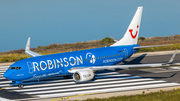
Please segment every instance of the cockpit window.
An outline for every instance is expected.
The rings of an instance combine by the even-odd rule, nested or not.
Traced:
[[[20,68],[22,67],[9,67],[9,69],[11,69],[14,70],[12,69],[18,70],[22,69]]]

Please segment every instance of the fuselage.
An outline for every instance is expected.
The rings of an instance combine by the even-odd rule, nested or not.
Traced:
[[[82,67],[84,68],[94,66],[102,66],[113,65],[125,60],[126,59],[132,55],[134,53],[138,51],[133,49],[133,47],[135,47],[140,46],[137,44],[135,45],[129,45],[121,46],[107,47],[97,48],[71,52],[61,53],[49,55],[34,57],[26,59],[21,60],[11,65],[9,69],[4,73],[4,77],[13,81],[20,81],[38,79],[52,76],[61,75],[69,75],[71,74],[67,71],[70,70],[72,68]]]

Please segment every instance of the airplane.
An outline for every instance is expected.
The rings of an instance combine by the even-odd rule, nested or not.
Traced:
[[[27,44],[25,49],[25,53],[33,57],[25,59],[16,62],[9,67],[6,71],[3,76],[7,79],[11,80],[13,84],[16,84],[19,88],[23,88],[24,87],[23,83],[24,81],[33,80],[38,80],[42,78],[44,78],[56,76],[60,75],[66,77],[72,77],[75,82],[84,82],[92,80],[95,76],[95,71],[109,69],[109,70],[114,69],[125,69],[141,67],[155,67],[168,66],[172,64],[174,58],[177,51],[175,52],[169,62],[165,63],[146,64],[142,64],[120,65],[115,65],[125,60],[130,57],[135,53],[141,48],[156,47],[161,46],[165,46],[165,45],[143,46],[139,46],[141,45],[137,44],[139,33],[141,19],[143,7],[139,6],[141,7],[138,7],[136,12],[127,30],[122,39],[109,46],[98,48],[76,51],[47,55],[42,55],[37,53],[30,50],[30,36],[28,39]]]

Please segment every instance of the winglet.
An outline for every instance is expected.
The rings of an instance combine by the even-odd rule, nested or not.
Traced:
[[[29,36],[26,46],[25,51],[31,50],[30,49],[30,38]]]
[[[40,54],[39,54],[30,50],[30,38],[29,36],[25,49],[25,53],[33,57],[40,56],[42,55]]]
[[[172,63],[174,59],[178,49],[176,49],[175,53],[174,53],[168,63],[169,64],[171,64]]]

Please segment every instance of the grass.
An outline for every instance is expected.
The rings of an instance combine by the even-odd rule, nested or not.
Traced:
[[[161,90],[158,92],[150,93],[146,94],[145,90],[143,93],[142,91],[142,94],[127,96],[110,97],[108,98],[98,99],[100,98],[88,99],[84,101],[180,101],[180,90],[179,88],[175,90],[174,88],[172,91],[165,91]]]
[[[143,48],[138,51],[139,52],[150,52],[159,51],[172,50],[180,49],[180,43],[177,43],[172,45],[166,46],[157,47],[147,48]]]
[[[53,44],[46,46],[39,46],[36,48],[31,48],[31,50],[43,55],[58,53],[73,51],[75,51],[87,49],[102,47],[109,46],[113,44],[114,42],[114,40],[110,38],[106,37],[105,38],[101,40],[97,40],[82,42],[73,43],[57,44]],[[171,50],[180,49],[180,35],[173,35],[175,36],[160,37],[146,38],[142,40],[142,36],[137,43],[141,45],[139,46],[157,45],[168,44],[172,44],[174,45],[168,46],[158,47],[148,48],[144,48],[139,50],[138,52],[151,52],[158,51]],[[28,58],[31,56],[29,56],[24,53],[24,49],[21,49],[17,50],[11,50],[7,52],[4,52],[0,53],[0,62],[14,62],[18,61],[22,59]]]

